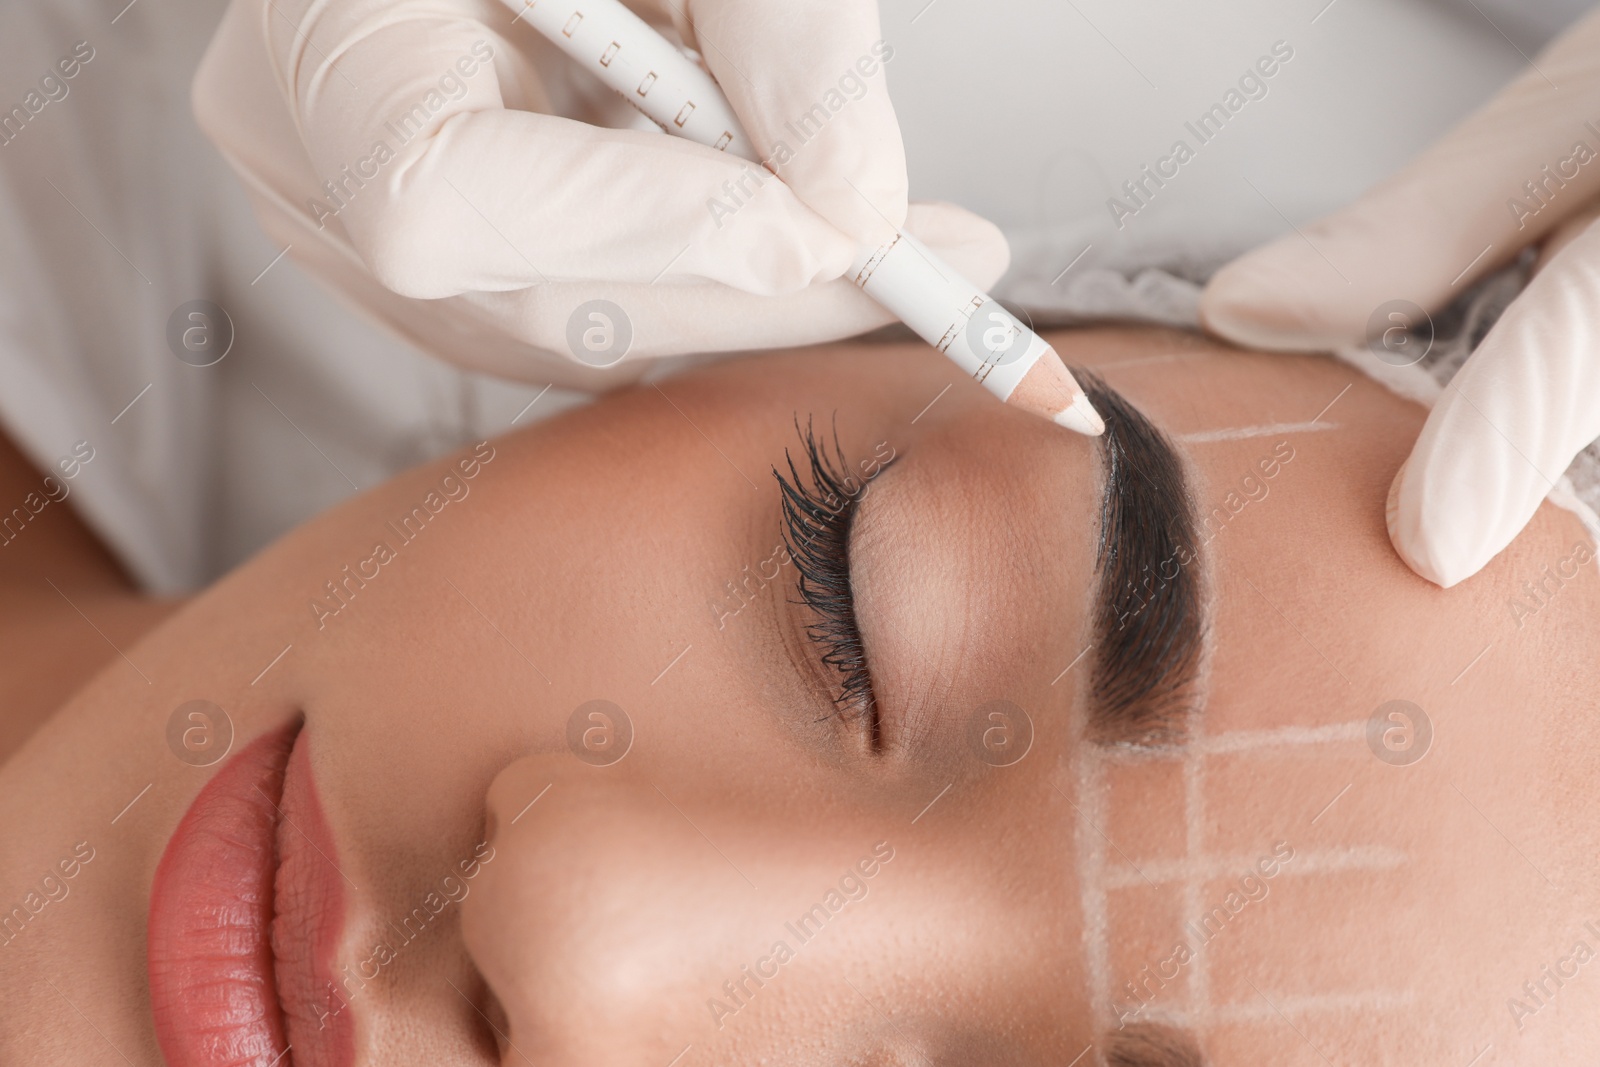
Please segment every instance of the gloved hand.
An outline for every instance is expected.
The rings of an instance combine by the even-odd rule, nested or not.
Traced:
[[[573,118],[616,123],[633,111],[497,0],[233,0],[196,76],[192,99],[199,123],[243,178],[264,228],[319,279],[428,351],[479,370],[584,388],[618,384],[642,372],[640,357],[801,344],[837,338],[880,326],[892,318],[841,276],[862,241],[880,242],[903,224],[980,285],[992,284],[1007,264],[1006,243],[992,224],[950,205],[921,205],[908,216],[905,153],[884,80],[893,49],[882,43],[873,0],[670,0],[639,12],[659,25],[669,21],[708,64],[764,155],[781,139],[794,152],[779,181],[756,164],[654,130],[607,128]],[[580,305],[599,298],[621,307],[633,335],[627,363],[599,372],[569,346],[569,322]]]
[[[1599,11],[1578,22],[1487,104],[1402,169],[1349,207],[1233,261],[1212,279],[1200,303],[1205,327],[1244,346],[1290,350],[1323,350],[1363,342],[1378,308],[1398,298],[1436,312],[1476,279],[1514,257],[1521,249],[1564,227],[1549,243],[1563,242],[1441,395],[1391,490],[1388,518],[1391,541],[1408,566],[1445,588],[1477,572],[1521,531],[1576,454],[1600,435],[1600,229],[1589,227],[1591,201],[1600,190],[1600,15]]]

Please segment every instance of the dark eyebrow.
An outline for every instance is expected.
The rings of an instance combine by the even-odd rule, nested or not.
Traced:
[[[1096,559],[1098,580],[1092,629],[1093,649],[1089,727],[1091,738],[1099,742],[1155,746],[1181,743],[1186,738],[1188,718],[1196,709],[1206,626],[1198,562],[1194,500],[1181,459],[1170,440],[1129,401],[1090,371],[1073,368],[1073,373],[1108,426],[1100,441],[1104,481]]]
[[[1106,1057],[1107,1067],[1204,1067],[1206,1060],[1187,1031],[1156,1024],[1143,1023],[1130,1026],[1113,1036]]]

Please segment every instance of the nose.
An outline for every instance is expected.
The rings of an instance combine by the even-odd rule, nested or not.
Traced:
[[[463,903],[462,924],[468,950],[502,1008],[510,1032],[502,1036],[504,1061],[613,1067],[667,1064],[711,1024],[705,994],[741,977],[751,949],[769,932],[770,916],[759,893],[658,786],[620,766],[596,768],[549,756],[526,756],[506,768],[492,781],[487,800],[488,839],[494,851],[473,893]]]

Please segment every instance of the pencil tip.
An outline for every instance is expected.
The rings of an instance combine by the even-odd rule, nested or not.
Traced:
[[[1080,392],[1075,395],[1071,406],[1055,414],[1052,421],[1061,426],[1087,436],[1099,436],[1104,433],[1105,423],[1093,406],[1086,394]]]
[[[1104,422],[1057,353],[1046,344],[1044,350],[1013,391],[1008,402],[1048,418],[1058,425],[1087,436],[1098,436],[1104,432]]]

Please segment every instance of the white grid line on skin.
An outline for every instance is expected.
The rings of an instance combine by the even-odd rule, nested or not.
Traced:
[[[1254,871],[1255,857],[1207,855],[1204,834],[1205,807],[1204,766],[1207,757],[1224,754],[1347,743],[1365,739],[1365,720],[1314,727],[1291,726],[1266,730],[1241,730],[1206,736],[1197,721],[1185,746],[1156,753],[1141,753],[1136,750],[1108,749],[1102,755],[1108,761],[1134,762],[1151,757],[1177,759],[1183,762],[1185,797],[1185,855],[1179,860],[1141,864],[1138,871],[1119,865],[1102,868],[1102,892],[1148,884],[1181,884],[1185,930],[1197,929],[1205,918],[1203,892],[1206,883],[1238,876],[1241,871]],[[1294,865],[1281,868],[1280,874],[1306,875],[1344,870],[1388,870],[1408,862],[1408,856],[1397,849],[1370,847],[1297,852]],[[1212,1006],[1207,953],[1198,951],[1188,967],[1188,1009],[1181,1024],[1199,1028],[1225,1021],[1254,1022],[1239,1015],[1240,1006],[1228,1006],[1226,1019]],[[1336,1003],[1328,998],[1308,997],[1293,999],[1298,1011],[1309,1011],[1316,1002]],[[1262,1021],[1278,1020],[1278,1016],[1262,1004]]]
[[[1138,870],[1120,865],[1110,865],[1104,876],[1107,889],[1121,889],[1150,884],[1162,885],[1196,880],[1202,883],[1234,879],[1256,872],[1257,857],[1240,854],[1236,856],[1186,856],[1182,859],[1140,862]],[[1275,877],[1289,877],[1345,871],[1370,871],[1394,869],[1409,862],[1409,855],[1401,850],[1380,846],[1361,846],[1313,851],[1297,850],[1291,863],[1282,866]]]
[[[1192,751],[1200,755],[1214,755],[1249,751],[1272,747],[1291,747],[1365,740],[1366,719],[1313,727],[1292,726],[1266,730],[1240,730],[1208,737]]]
[[[1075,723],[1073,730],[1076,749],[1077,823],[1076,831],[1087,984],[1091,997],[1091,1020],[1097,1034],[1111,1028],[1115,1021],[1114,995],[1110,970],[1107,895],[1105,880],[1106,840],[1096,829],[1104,820],[1103,814],[1108,787],[1100,753],[1084,738],[1081,723]],[[1096,1051],[1095,1062],[1104,1065],[1104,1055]]]
[[[1206,742],[1200,715],[1191,716],[1192,735],[1183,757],[1183,773],[1185,792],[1185,846],[1182,911],[1187,929],[1197,927],[1203,916],[1201,897],[1204,885],[1201,859],[1205,857],[1204,826],[1205,809],[1203,793],[1203,747]],[[1195,953],[1191,963],[1188,980],[1189,1012],[1197,1021],[1205,1022],[1209,1015],[1209,979],[1206,954],[1202,951]]]
[[[1129,1025],[1147,1025],[1151,1024],[1181,1029],[1195,1029],[1195,1023],[1189,1012],[1178,1008],[1162,1008],[1154,1006],[1153,1003],[1145,1002],[1145,1006],[1139,1010],[1136,1016],[1130,1016]]]
[[[1126,367],[1157,363],[1173,362],[1190,356],[1194,353],[1178,351],[1145,356],[1099,364],[1088,364],[1089,369],[1099,373],[1108,373]]]
[[[1266,730],[1242,730],[1202,737],[1196,736],[1183,746],[1159,749],[1143,749],[1127,746],[1106,749],[1106,758],[1115,762],[1128,763],[1167,760],[1186,760],[1192,755],[1208,756],[1244,752],[1276,747],[1297,747],[1364,740],[1367,723],[1362,720],[1314,727],[1293,726]]]
[[[1176,440],[1185,444],[1202,444],[1233,441],[1292,433],[1317,432],[1339,428],[1340,424],[1323,422],[1297,422],[1293,423],[1278,423],[1209,430],[1177,435]]]
[[[1180,860],[1140,864],[1139,870],[1118,866],[1104,872],[1106,890],[1150,884],[1183,884],[1186,923],[1201,922],[1199,891],[1207,881],[1225,879],[1254,867],[1248,856],[1205,856],[1204,851],[1204,762],[1207,755],[1348,742],[1364,738],[1365,722],[1351,722],[1318,727],[1289,727],[1270,730],[1235,731],[1207,737],[1200,734],[1198,725],[1189,745],[1169,755],[1183,761],[1187,823],[1185,856]],[[1211,1002],[1205,951],[1199,951],[1191,961],[1189,1011],[1141,1011],[1140,1018],[1199,1029],[1225,1023],[1273,1024],[1290,1015],[1331,1014],[1363,1010],[1392,1011],[1407,1008],[1415,998],[1411,993],[1381,990],[1275,998],[1272,1005],[1249,1003],[1214,1006]],[[1278,874],[1300,876],[1340,871],[1393,869],[1410,861],[1405,851],[1379,846],[1296,852],[1294,865],[1282,868]]]
[[[1280,1023],[1279,1011],[1284,1015],[1335,1014],[1362,1011],[1393,1011],[1406,1009],[1415,1003],[1415,995],[1412,991],[1366,990],[1353,993],[1337,993],[1300,996],[1271,996],[1271,1006],[1260,1001],[1218,1006],[1211,1009],[1210,1021],[1213,1025],[1225,1023]]]
[[[1407,1010],[1414,1006],[1416,998],[1412,991],[1368,990],[1359,992],[1277,997],[1273,996],[1271,1005],[1260,1002],[1210,1006],[1205,1022],[1208,1026],[1251,1024],[1280,1025],[1284,1016],[1331,1015],[1359,1012]],[[1192,1013],[1176,1009],[1147,1006],[1137,1016],[1139,1023],[1164,1025],[1182,1029],[1196,1029]]]

